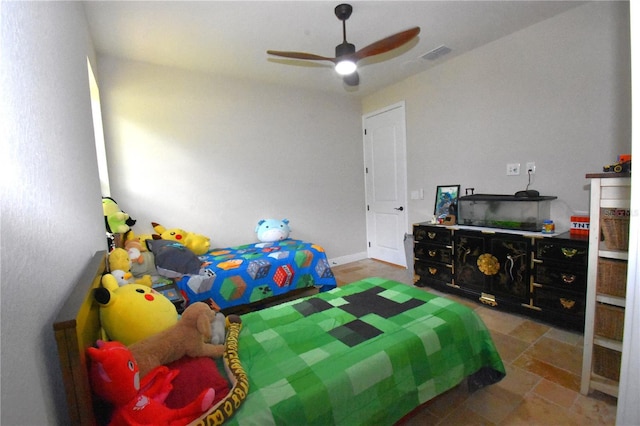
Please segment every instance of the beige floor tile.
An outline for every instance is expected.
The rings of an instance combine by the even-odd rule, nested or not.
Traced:
[[[509,335],[516,338],[526,342],[532,343],[539,339],[542,336],[550,330],[549,326],[529,320],[525,320],[509,333]]]
[[[582,358],[583,352],[582,348],[565,343],[546,337],[542,337],[537,341],[525,352],[533,357],[551,364],[577,375],[581,375]]]
[[[493,422],[467,407],[462,407],[456,410],[448,416],[443,419],[437,424],[446,425],[466,426],[469,425],[497,425]],[[426,425],[423,422],[422,426]]]
[[[522,401],[522,397],[516,393],[502,387],[494,386],[488,386],[472,394],[465,403],[464,406],[468,408],[494,423],[498,424],[508,416]]]
[[[495,331],[491,331],[492,338],[504,363],[510,363],[520,356],[523,352],[529,348],[530,344],[511,336]]]
[[[495,330],[508,335],[525,321],[523,318],[507,313],[502,312],[495,309],[482,307],[478,307],[476,311],[480,316],[490,330]]]
[[[583,419],[568,409],[560,406],[549,401],[534,393],[529,393],[515,410],[502,421],[501,425],[533,425],[548,426],[553,425],[574,426],[581,426],[585,424]]]
[[[604,425],[615,425],[616,409],[616,398],[597,392],[593,392],[589,398],[579,393],[571,410],[576,413],[576,414],[586,419],[588,423]]]
[[[531,373],[527,371],[514,366],[510,364],[505,364],[506,376],[499,382],[492,386],[501,387],[515,395],[521,396],[522,397],[533,390],[542,380],[540,376]]]
[[[583,347],[584,341],[584,337],[582,333],[554,328],[553,327],[548,330],[545,336],[574,346]]]
[[[557,384],[544,379],[532,390],[538,395],[565,408],[570,408],[574,403],[579,392],[572,391]]]
[[[552,364],[531,356],[530,354],[525,353],[512,362],[513,365],[551,381],[573,391],[579,391],[580,385],[580,376],[572,373],[564,369]]]
[[[469,396],[468,389],[465,382],[428,402],[425,405],[428,411],[439,418],[444,418],[460,407],[465,402]]]

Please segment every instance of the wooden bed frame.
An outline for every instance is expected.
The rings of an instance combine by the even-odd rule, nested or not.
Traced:
[[[93,290],[101,285],[101,278],[105,270],[106,251],[100,251],[95,254],[84,270],[58,315],[53,326],[58,349],[71,425],[98,425],[94,412],[94,402],[91,391],[87,366],[86,349],[94,344],[102,335],[99,316],[99,307],[93,300]]]
[[[101,286],[101,279],[106,269],[106,251],[100,251],[95,254],[85,268],[53,324],[58,350],[68,408],[69,425],[99,425],[103,408],[95,401],[91,390],[86,350],[98,340],[105,338],[100,323],[99,306],[94,300],[93,294],[95,289]],[[228,350],[225,354],[225,366],[233,388],[227,398],[241,399],[236,395],[246,395],[248,390],[247,378],[237,357],[237,339],[235,346],[227,340]],[[214,406],[206,415],[208,419],[224,419],[225,415],[218,413],[225,409]],[[419,405],[396,424],[401,424],[414,415],[420,409]],[[235,354],[235,359],[230,363],[227,357],[229,351]],[[236,324],[234,336],[236,340],[240,329],[240,324]],[[235,370],[229,370],[230,364],[237,366]],[[232,416],[232,410],[230,410],[226,417]],[[467,376],[463,382],[469,381]],[[210,424],[205,422],[196,424]]]
[[[100,424],[98,416],[100,408],[94,400],[90,385],[86,349],[94,344],[99,339],[106,339],[100,324],[99,305],[94,302],[93,290],[101,286],[101,277],[107,270],[107,251],[98,251],[90,260],[60,311],[53,325],[59,356],[66,396],[69,416],[71,425],[96,425]],[[312,287],[294,292],[261,300],[257,305],[264,307],[272,303],[280,303],[289,299],[317,293],[317,289]],[[223,313],[227,315],[231,313],[244,313],[253,307],[241,306]]]

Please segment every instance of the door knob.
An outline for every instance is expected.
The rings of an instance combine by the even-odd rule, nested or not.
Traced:
[[[399,206],[401,207],[394,208],[395,210],[402,211],[404,210],[403,206]]]

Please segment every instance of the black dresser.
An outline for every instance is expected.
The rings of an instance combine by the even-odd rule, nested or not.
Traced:
[[[454,293],[476,300],[494,308],[517,312],[564,327],[583,331],[584,323],[588,245],[587,237],[572,236],[568,233],[547,235],[538,233],[519,233],[495,231],[481,228],[436,225],[428,223],[419,223],[413,225],[414,249],[414,282],[416,286],[433,288]]]

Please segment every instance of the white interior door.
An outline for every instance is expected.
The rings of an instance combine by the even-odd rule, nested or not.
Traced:
[[[404,235],[407,230],[406,181],[406,148],[405,107],[403,102],[363,117],[364,134],[365,180],[366,185],[368,257],[407,267],[404,247]]]

